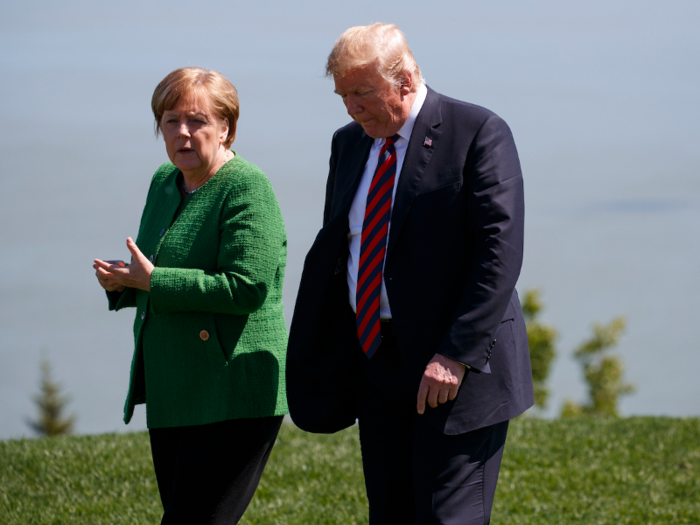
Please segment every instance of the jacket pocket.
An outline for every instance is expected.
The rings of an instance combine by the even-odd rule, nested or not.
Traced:
[[[502,323],[507,321],[514,320],[516,316],[516,311],[513,302],[512,297],[508,304],[506,311],[502,320]]]
[[[462,185],[461,179],[457,179],[441,184],[437,187],[425,190],[423,190],[415,196],[416,200],[420,199],[421,201],[437,198],[442,198],[448,195],[458,193]]]
[[[200,345],[201,350],[209,354],[214,354],[226,364],[228,363],[228,357],[222,344],[220,336],[213,316],[207,316],[201,315],[195,324],[195,329]]]

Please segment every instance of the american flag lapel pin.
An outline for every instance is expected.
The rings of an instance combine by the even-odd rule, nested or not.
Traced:
[[[423,146],[426,147],[431,147],[433,142],[432,139],[426,136],[424,140]]]

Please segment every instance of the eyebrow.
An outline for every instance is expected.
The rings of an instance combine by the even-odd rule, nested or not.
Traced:
[[[353,92],[355,93],[372,89],[370,86],[362,85],[356,85],[358,86],[354,86],[347,90],[341,92],[336,89],[334,89],[334,93],[340,95],[341,95],[341,93]]]
[[[189,111],[184,113],[187,116],[201,116],[207,118],[209,118],[208,114],[204,112],[200,111],[194,112]],[[173,109],[169,110],[164,111],[163,116],[168,115],[166,114],[180,113],[180,112]]]

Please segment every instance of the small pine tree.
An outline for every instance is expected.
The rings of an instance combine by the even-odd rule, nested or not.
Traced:
[[[552,363],[556,355],[555,342],[558,335],[554,328],[539,321],[538,316],[543,307],[539,289],[531,289],[526,291],[522,305],[523,314],[525,319],[529,346],[534,391],[535,405],[541,409],[546,408],[550,393],[546,384],[550,371]]]
[[[625,327],[625,320],[622,316],[612,320],[608,325],[594,324],[592,336],[579,345],[574,354],[575,359],[581,363],[583,367],[584,377],[588,385],[588,391],[589,401],[585,404],[580,404],[568,399],[564,404],[561,414],[561,418],[570,418],[585,415],[619,417],[618,406],[620,397],[634,392],[634,386],[623,381],[624,366],[620,357],[609,355],[608,350],[617,345]]]
[[[27,421],[28,425],[38,434],[42,436],[52,436],[70,434],[73,432],[73,426],[76,418],[74,414],[65,418],[62,414],[66,406],[69,401],[69,397],[61,394],[60,389],[60,385],[52,379],[51,366],[48,358],[42,358],[40,363],[41,375],[40,388],[41,392],[34,396],[34,401],[37,406],[39,414],[38,421]]]

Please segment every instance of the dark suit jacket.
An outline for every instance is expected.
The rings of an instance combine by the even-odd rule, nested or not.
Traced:
[[[533,389],[525,325],[515,287],[522,263],[524,212],[522,177],[516,148],[509,128],[502,119],[484,108],[445,97],[428,88],[427,98],[416,120],[401,171],[391,217],[384,277],[404,368],[416,392],[426,365],[436,352],[470,366],[456,399],[434,409],[427,407],[425,416],[436,429],[447,434],[462,433],[513,418],[533,405]],[[354,423],[357,339],[350,324],[340,320],[346,317],[348,298],[346,275],[348,216],[373,140],[354,122],[338,130],[333,138],[323,226],[306,260],[291,329],[287,366],[288,398],[292,419],[302,428],[316,432],[332,432]]]

